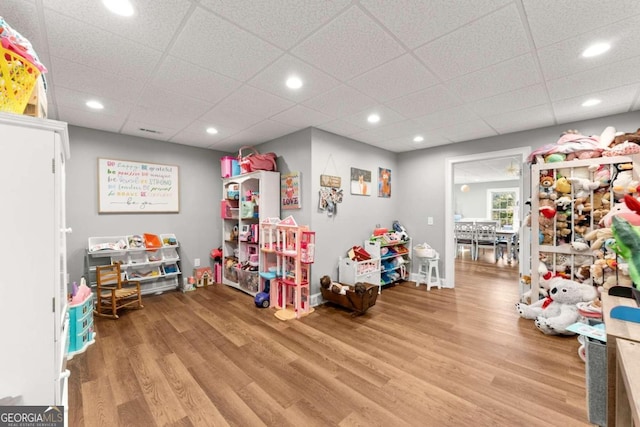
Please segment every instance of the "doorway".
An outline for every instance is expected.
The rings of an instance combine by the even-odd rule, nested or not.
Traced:
[[[496,159],[511,157],[518,159],[518,168],[521,172],[519,179],[519,194],[520,200],[528,199],[529,177],[529,170],[524,163],[531,150],[530,146],[511,149],[447,158],[445,168],[445,250],[447,263],[445,269],[446,286],[455,288],[455,269],[456,251],[453,234],[456,211],[454,192],[463,190],[462,186],[457,186],[454,181],[456,166],[473,162],[478,164],[481,169],[487,167]],[[529,243],[528,238],[528,233],[523,233],[520,244],[519,269],[523,272],[523,260],[528,260]],[[524,208],[518,210],[518,222],[522,225]],[[489,215],[485,214],[481,217],[485,218]],[[519,203],[522,208],[523,203]]]

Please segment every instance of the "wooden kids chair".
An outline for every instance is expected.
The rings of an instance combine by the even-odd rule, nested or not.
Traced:
[[[118,318],[117,310],[124,307],[139,308],[143,308],[139,281],[130,281],[122,279],[120,264],[111,264],[113,265],[96,266],[96,273],[97,289],[96,296],[97,300],[94,314],[105,317]]]

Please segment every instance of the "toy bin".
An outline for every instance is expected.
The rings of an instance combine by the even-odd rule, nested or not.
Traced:
[[[238,272],[239,285],[241,289],[253,293],[258,292],[259,284],[259,277],[257,271],[252,271],[239,269]]]
[[[0,86],[0,111],[22,114],[31,96],[40,75],[40,70],[27,60],[16,53],[0,45],[0,78],[3,82]]]
[[[234,157],[228,156],[224,156],[220,159],[221,163],[221,177],[224,178],[228,178],[232,176],[233,176],[233,161],[237,161]]]

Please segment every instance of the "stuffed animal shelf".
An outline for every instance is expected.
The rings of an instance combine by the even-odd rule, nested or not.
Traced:
[[[550,279],[549,296],[530,305],[519,303],[516,304],[516,310],[520,316],[526,319],[534,319],[537,328],[544,333],[550,335],[575,335],[575,333],[567,330],[566,328],[577,321],[580,316],[577,305],[580,302],[588,302],[598,298],[597,288],[560,277]]]

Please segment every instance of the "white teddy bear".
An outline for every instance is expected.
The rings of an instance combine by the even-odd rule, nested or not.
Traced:
[[[555,277],[549,281],[550,286],[547,298],[537,301],[530,305],[519,303],[516,304],[516,310],[524,319],[535,319],[535,326],[545,334],[554,335],[574,335],[574,333],[567,330],[568,326],[576,322],[579,318],[577,303],[591,301],[598,297],[597,289],[590,285],[583,284],[560,277]]]

